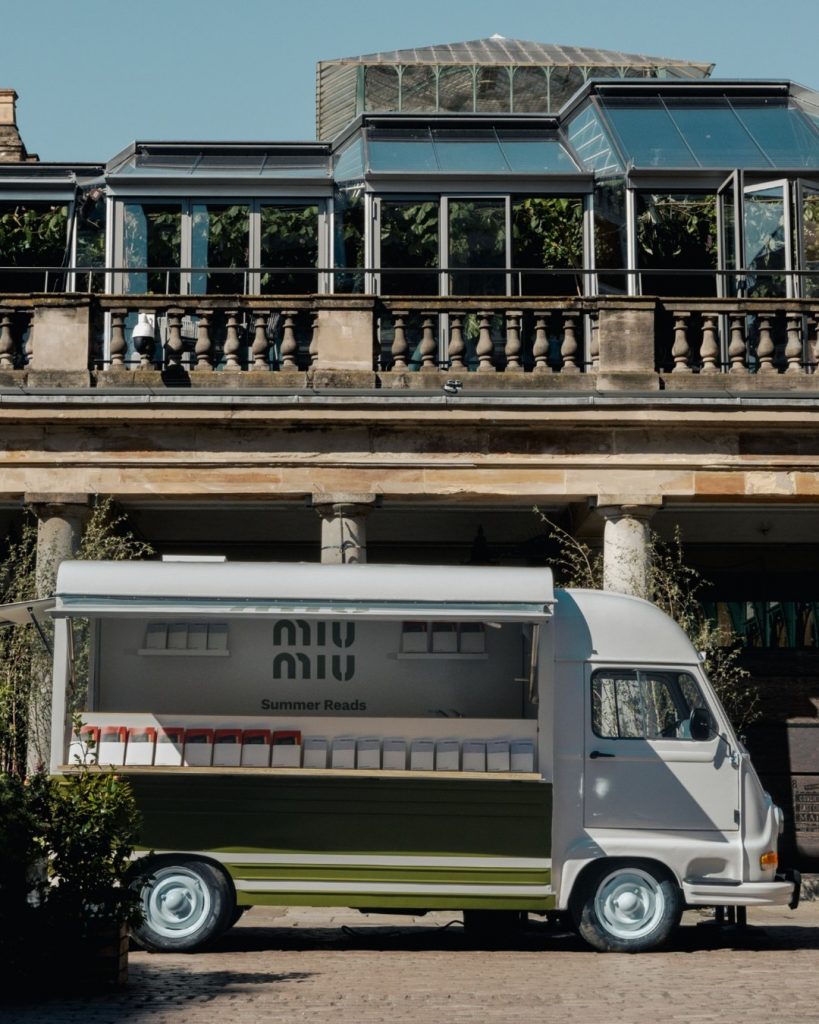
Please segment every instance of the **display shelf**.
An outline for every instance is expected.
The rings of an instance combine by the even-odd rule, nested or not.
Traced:
[[[429,651],[425,652],[397,652],[397,660],[471,660],[475,661],[488,659],[488,653],[456,652],[440,652]]]
[[[139,648],[136,653],[140,656],[167,656],[200,657],[206,656],[213,657],[225,657],[230,656],[230,651],[226,649],[179,649]]]
[[[73,765],[60,765],[60,773],[71,774],[81,771],[109,772],[113,768],[117,774],[151,775],[156,774],[213,775],[264,775],[274,777],[368,778],[423,779],[481,781],[516,781],[539,782],[542,778],[539,772],[494,772],[426,771],[371,769],[341,769],[210,766],[170,766],[102,765],[91,764],[83,766]]]

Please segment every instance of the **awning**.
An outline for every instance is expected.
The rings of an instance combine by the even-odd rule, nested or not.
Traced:
[[[549,569],[459,566],[330,565],[297,563],[189,563],[68,561],[59,567],[55,616],[122,617],[254,617],[359,618],[403,620],[492,621],[542,622],[551,617],[554,598],[552,574]]]
[[[50,598],[0,605],[0,626],[19,625],[38,625],[38,620],[42,620],[55,606],[55,598]]]

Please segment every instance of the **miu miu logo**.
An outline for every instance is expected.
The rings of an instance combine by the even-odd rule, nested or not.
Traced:
[[[301,650],[295,652],[281,651],[273,657],[273,678],[289,680],[324,680],[330,678],[340,682],[346,682],[352,680],[355,670],[355,655],[336,653],[333,649],[348,649],[353,645],[355,638],[355,624],[351,622],[321,622],[311,623],[305,620],[278,620],[273,627],[273,643],[275,647],[316,648],[308,652]]]

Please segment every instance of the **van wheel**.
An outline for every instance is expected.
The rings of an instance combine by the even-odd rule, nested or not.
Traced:
[[[656,865],[633,862],[614,866],[610,863],[603,864],[589,875],[573,907],[574,922],[580,936],[594,948],[604,952],[638,952],[654,948],[665,942],[679,923],[682,912],[682,897],[677,884]]]
[[[176,858],[172,861],[158,860],[142,869],[135,883],[139,890],[143,921],[132,929],[132,935],[137,944],[146,950],[187,952],[200,948],[217,937],[231,925],[235,907],[235,897],[230,884],[222,872],[209,863],[191,858]]]

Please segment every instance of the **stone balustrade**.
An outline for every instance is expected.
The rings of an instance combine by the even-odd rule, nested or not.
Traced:
[[[656,355],[658,372],[674,375],[675,380],[691,375],[709,376],[722,373],[741,376],[756,375],[766,378],[787,373],[789,377],[814,373],[819,359],[819,338],[816,333],[819,316],[819,300],[765,299],[664,300],[657,319],[665,322],[665,330],[658,326]]]
[[[592,390],[632,390],[789,387],[813,387],[819,355],[819,300],[771,299],[666,299],[613,296],[559,298],[451,297],[382,297],[357,295],[235,297],[223,296],[95,296],[89,295],[4,295],[0,300],[0,378],[25,376],[29,385],[62,386],[122,384],[129,373],[135,381],[154,375],[168,385],[182,381],[222,387],[232,382],[282,386],[374,386],[433,387],[432,374],[475,375],[471,386]]]

